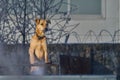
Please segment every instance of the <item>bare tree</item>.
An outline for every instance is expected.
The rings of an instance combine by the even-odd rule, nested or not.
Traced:
[[[67,36],[69,34],[71,34],[74,29],[75,28],[77,27],[79,23],[73,24],[71,25],[67,23],[71,20],[71,19],[69,15],[68,15],[66,10],[64,10],[62,6],[68,7],[66,6],[71,4],[69,4],[65,1],[67,0],[37,0],[39,1],[33,0],[12,0],[6,1],[8,0],[2,0],[1,4],[0,5],[1,6],[0,10],[0,14],[2,17],[0,18],[1,34],[0,33],[1,38],[0,41],[5,43],[9,44],[24,43],[22,44],[29,43],[32,33],[33,35],[34,33],[35,26],[34,21],[36,17],[47,19],[51,20],[53,25],[51,27],[48,25],[49,28],[46,34],[48,37],[48,43],[52,43],[55,42],[59,43],[61,38]],[[71,29],[67,29],[68,27]],[[70,27],[68,26],[72,26]]]

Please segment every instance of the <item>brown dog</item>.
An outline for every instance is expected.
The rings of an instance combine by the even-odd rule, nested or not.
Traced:
[[[31,41],[30,42],[29,53],[30,59],[30,63],[33,64],[35,63],[35,55],[39,60],[44,59],[46,64],[47,62],[48,64],[48,58],[47,47],[45,33],[44,32],[46,28],[47,22],[46,20],[41,19],[37,19],[35,20],[36,24],[36,29],[35,33],[32,37]],[[31,67],[31,71],[35,70],[34,69],[34,67]]]

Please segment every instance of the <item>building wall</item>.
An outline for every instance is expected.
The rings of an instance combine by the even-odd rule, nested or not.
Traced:
[[[105,3],[106,9],[106,14],[105,18],[100,18],[100,17],[93,19],[95,18],[91,18],[90,20],[90,18],[85,16],[85,18],[75,19],[77,18],[72,19],[72,21],[70,21],[70,24],[76,23],[80,23],[79,26],[73,31],[77,32],[80,38],[80,41],[79,42],[82,43],[87,43],[85,42],[91,43],[95,43],[93,42],[97,43],[101,42],[104,43],[119,42],[118,33],[117,35],[118,31],[116,34],[117,37],[114,37],[115,32],[119,29],[119,18],[120,20],[119,13],[119,3],[118,5],[119,0],[106,0],[106,5]],[[68,43],[77,43],[78,41],[73,37],[75,36],[71,35],[68,41]],[[100,32],[102,32],[101,35],[102,36],[99,36]],[[97,36],[97,41],[96,39]]]
[[[76,16],[70,15],[71,19],[68,23],[66,28],[63,29],[65,22],[57,24],[59,25],[54,27],[56,29],[55,33],[53,29],[53,32],[54,33],[51,37],[51,35],[47,36],[49,38],[51,38],[51,42],[48,39],[48,43],[86,43],[111,43],[116,42],[116,43],[120,42],[119,38],[119,31],[120,19],[119,15],[120,11],[119,6],[120,1],[118,0],[103,0],[101,1],[105,1],[105,9],[104,7],[105,13],[103,17],[94,15],[78,15]],[[0,33],[1,39],[0,37],[0,42],[4,42],[9,44],[22,43],[23,39],[22,30],[24,33],[23,27],[25,28],[26,34],[26,43],[29,43],[30,40],[32,35],[34,34],[35,28],[35,23],[34,21],[36,17],[40,15],[40,14],[37,13],[41,11],[35,7],[34,8],[31,1],[29,4],[29,8],[27,5],[27,9],[28,13],[26,16],[26,21],[23,15],[25,14],[19,15],[19,13],[24,13],[24,11],[22,7],[24,7],[22,4],[21,7],[16,7],[19,5],[24,3],[24,2],[17,0],[20,2],[14,1],[17,3],[15,4],[9,3],[10,6],[2,5],[0,5],[3,9],[0,13],[2,16],[0,20]],[[53,20],[53,17],[52,20],[50,19],[52,21],[50,26],[48,27],[53,27],[52,25],[55,25],[57,21],[58,20]],[[80,24],[75,28],[73,27],[77,26],[72,24],[74,24]],[[4,12],[4,8],[7,11],[8,9],[8,12]],[[35,9],[36,11],[37,15],[33,10]],[[64,19],[64,15],[61,19],[65,20]],[[5,2],[3,1],[0,3],[2,4]],[[18,11],[16,15],[15,12],[16,10],[17,12],[18,9]],[[61,31],[68,31],[66,32],[65,33]],[[57,15],[55,15],[59,18],[61,18]],[[66,35],[69,34],[71,34],[68,36]],[[68,37],[68,41],[67,38],[67,36]],[[54,39],[58,38],[57,39],[57,40]],[[13,7],[14,9],[11,8]],[[8,17],[3,17],[6,16]],[[68,26],[71,25],[73,26]],[[36,3],[35,5],[37,5]],[[65,14],[61,14],[63,15]],[[54,9],[53,10],[54,12]]]

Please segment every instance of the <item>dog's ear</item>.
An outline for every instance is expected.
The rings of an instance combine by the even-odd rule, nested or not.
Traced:
[[[49,20],[47,20],[47,24],[51,24],[51,21]]]
[[[36,24],[39,24],[40,23],[40,19],[36,18],[35,20]]]

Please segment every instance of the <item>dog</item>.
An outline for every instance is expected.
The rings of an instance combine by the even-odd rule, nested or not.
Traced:
[[[47,24],[49,24],[46,22],[50,22],[49,21],[42,19],[37,19],[35,20],[36,26],[35,33],[32,37],[30,41],[29,53],[30,63],[30,64],[34,64],[36,59],[36,58],[40,60],[44,59],[45,63],[49,63],[48,59],[47,46],[46,42],[45,29],[47,28]],[[31,72],[35,70],[33,69],[36,67],[32,66],[31,68]]]

